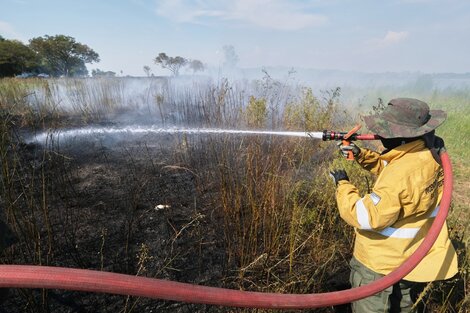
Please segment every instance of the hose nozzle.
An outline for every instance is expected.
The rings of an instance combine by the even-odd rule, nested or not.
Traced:
[[[357,132],[361,127],[360,123],[352,129],[348,132],[338,132],[325,130],[324,129],[322,138],[324,141],[333,140],[337,140],[337,141],[341,140],[343,145],[348,146],[349,146],[352,140],[356,140],[358,135]],[[347,159],[350,160],[354,160],[354,156],[352,151],[349,151],[348,154]]]
[[[357,140],[359,135],[357,132],[361,127],[360,123],[352,129],[348,132],[339,132],[328,130],[324,130],[323,133],[322,139],[325,141],[336,140],[334,141],[345,140],[351,141],[353,140]]]
[[[341,132],[329,130],[324,130],[323,133],[322,140],[325,141],[337,141],[344,140],[346,135],[349,133],[345,132]],[[354,134],[350,135],[349,140],[355,140],[355,139],[358,134],[356,133],[352,133]]]
[[[322,136],[322,140],[325,141],[330,141],[335,140],[333,141],[347,140],[351,141],[362,140],[377,140],[381,138],[381,137],[375,134],[361,134],[357,133],[357,130],[359,130],[361,126],[357,124],[351,131],[347,132],[340,132],[328,130],[323,130]]]

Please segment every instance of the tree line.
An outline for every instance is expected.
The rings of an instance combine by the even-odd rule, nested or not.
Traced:
[[[187,59],[180,56],[172,57],[161,51],[154,60],[154,64],[158,65],[164,69],[168,69],[174,76],[178,76],[181,68],[186,67],[194,73],[205,70],[205,66],[200,60],[194,59]],[[235,69],[239,59],[237,53],[236,55],[235,48],[231,45],[226,45],[222,47],[225,59],[223,65],[224,69]],[[148,65],[144,65],[143,69],[147,76],[150,76],[151,69]]]
[[[24,44],[17,40],[8,40],[0,36],[0,77],[16,76],[22,73],[28,73],[37,74],[42,73],[53,77],[66,76],[84,76],[88,75],[86,64],[100,61],[98,53],[86,45],[78,42],[72,37],[63,35],[37,37],[29,40],[29,44]]]
[[[0,34],[0,77],[11,77],[23,74],[37,76],[37,74],[54,77],[64,77],[88,76],[88,72],[86,64],[96,63],[100,61],[99,55],[87,45],[77,42],[72,36],[61,35],[37,37],[30,39],[28,45],[16,40],[10,40],[3,38]],[[157,65],[170,71],[172,75],[178,76],[182,67],[195,73],[204,71],[206,67],[200,60],[187,58],[179,56],[172,57],[161,51],[153,61]],[[223,66],[234,67],[238,61],[238,57],[235,52],[233,46],[223,46],[226,61]],[[115,76],[115,72],[109,71],[102,71],[98,69],[94,69],[91,74],[95,77],[100,76],[104,76],[111,77]],[[151,76],[151,71],[150,66],[146,65],[142,68],[147,76]]]
[[[187,67],[195,73],[199,71],[204,71],[205,67],[203,63],[199,60],[194,59],[194,60],[189,59],[179,56],[172,57],[161,51],[154,60],[154,64],[158,65],[164,69],[168,69],[174,76],[178,76],[180,71],[182,67]],[[144,67],[144,71],[148,76],[150,73],[150,67],[146,65]]]

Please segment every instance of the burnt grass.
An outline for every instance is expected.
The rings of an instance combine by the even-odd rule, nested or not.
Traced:
[[[0,264],[32,264],[87,269],[142,276],[215,287],[263,291],[274,291],[264,282],[271,273],[267,268],[279,263],[276,258],[262,265],[256,264],[245,280],[240,281],[240,265],[228,246],[234,243],[232,233],[233,225],[228,225],[221,201],[218,156],[227,143],[224,137],[208,138],[161,134],[137,137],[129,136],[112,137],[106,136],[75,138],[65,141],[25,144],[21,135],[11,141],[3,155],[2,216],[12,230],[7,232],[3,229],[0,244],[9,246],[0,255]],[[14,289],[0,290],[0,312],[124,312],[256,312],[256,310],[186,303],[108,294],[59,290]],[[334,213],[323,227],[330,227],[318,241],[304,250],[305,258],[300,258],[297,277],[291,288],[281,289],[283,293],[306,293],[330,291],[349,288],[347,261],[350,257],[350,248],[346,242],[327,252],[339,239],[350,233],[343,233],[342,222]],[[306,310],[314,312],[350,312],[349,306]],[[231,169],[224,169],[234,179],[244,175]],[[329,157],[328,151],[322,151],[314,163]],[[233,147],[241,146],[242,138],[231,138]],[[287,266],[274,274],[288,276]],[[237,153],[229,150],[228,155],[236,159]],[[273,144],[281,147],[284,142],[280,139]],[[319,204],[315,210],[323,210]],[[316,253],[323,249],[326,253]]]
[[[25,144],[23,138],[28,133],[16,136],[9,144],[4,162],[9,169],[9,178],[4,181],[4,197],[1,201],[4,215],[14,234],[13,244],[2,252],[0,262],[6,264],[33,264],[88,269],[143,276],[202,285],[235,289],[252,289],[254,285],[241,286],[237,280],[239,265],[228,255],[227,239],[219,186],[214,169],[218,168],[217,156],[210,154],[224,148],[216,146],[226,140],[220,137],[209,139],[176,135],[148,135],[140,137],[112,137],[108,136],[75,138],[65,141],[53,139],[46,143]],[[251,310],[105,294],[61,290],[15,289],[3,290],[0,312],[238,312]],[[347,281],[347,271],[340,270],[341,274],[331,273],[326,289],[337,289],[336,284]],[[347,270],[344,263],[336,268]],[[252,279],[263,279],[261,271],[259,276]],[[235,137],[235,141],[246,140]]]
[[[197,181],[197,173],[175,163],[174,136],[159,138],[157,143],[152,146],[145,141],[138,142],[113,139],[112,144],[96,140],[80,140],[65,144],[46,147],[36,144],[19,144],[9,153],[11,158],[20,158],[22,166],[18,170],[22,172],[11,193],[27,190],[30,196],[21,198],[15,203],[16,223],[10,218],[17,234],[17,242],[4,252],[3,263],[38,264],[91,269],[166,279],[212,286],[223,286],[227,271],[223,232],[220,206],[211,202],[211,186]],[[180,303],[122,296],[55,290],[20,290],[12,289],[1,307],[3,312],[167,312],[221,311],[219,307]]]

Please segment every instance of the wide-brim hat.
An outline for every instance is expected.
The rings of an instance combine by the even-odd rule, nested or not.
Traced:
[[[397,98],[391,100],[383,112],[375,115],[364,116],[364,120],[370,131],[384,138],[407,138],[418,137],[434,130],[444,122],[447,116],[446,112],[439,110],[430,110],[428,104],[419,100],[411,98]]]

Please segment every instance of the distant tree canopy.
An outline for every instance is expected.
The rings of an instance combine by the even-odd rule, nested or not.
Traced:
[[[30,72],[35,71],[39,63],[39,59],[36,55],[30,48],[19,41],[15,40],[7,40],[0,36],[0,77],[4,77],[13,76],[26,72]]]
[[[144,67],[143,65],[143,69],[147,77],[149,77],[151,73],[151,68],[147,65],[145,65]]]
[[[29,45],[32,50],[37,53],[41,60],[41,66],[44,72],[52,76],[79,76],[88,74],[85,64],[88,63],[99,62],[100,60],[98,54],[86,45],[76,42],[75,39],[69,36],[62,35],[50,36],[47,35],[43,37],[38,37],[31,39]]]
[[[116,73],[112,71],[103,71],[99,69],[93,69],[92,72],[92,76],[95,77],[115,77],[116,75]]]
[[[184,58],[179,56],[174,57],[170,57],[165,54],[167,53],[159,53],[159,54],[154,60],[155,64],[159,65],[163,68],[168,69],[172,72],[174,76],[178,76],[181,68],[186,65],[188,61]]]
[[[85,64],[88,63],[99,62],[99,55],[86,45],[76,42],[74,38],[63,35],[47,36],[34,38],[29,41],[29,45],[26,45],[16,40],[8,40],[0,36],[0,77],[13,76],[23,73],[44,73],[53,76],[83,76],[88,74]]]
[[[180,56],[172,57],[169,56],[165,53],[161,52],[154,60],[154,63],[162,67],[162,68],[170,70],[174,76],[178,76],[180,71],[182,67],[188,66],[194,73],[198,71],[204,71],[205,68],[202,62],[198,60],[191,60],[184,58]]]
[[[204,65],[201,61],[197,60],[193,60],[189,61],[188,67],[195,73],[199,71],[201,71],[201,72],[205,70],[205,66]]]

